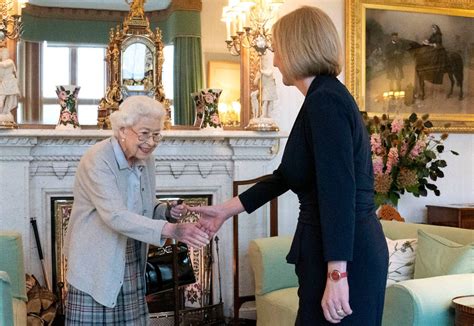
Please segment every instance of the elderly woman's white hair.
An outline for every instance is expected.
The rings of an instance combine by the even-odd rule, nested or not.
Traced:
[[[118,131],[123,127],[131,127],[138,123],[140,119],[144,118],[160,120],[161,126],[163,126],[165,114],[165,108],[161,103],[147,96],[138,95],[128,97],[122,102],[118,110],[111,114],[110,118],[112,129],[115,135],[118,135]]]

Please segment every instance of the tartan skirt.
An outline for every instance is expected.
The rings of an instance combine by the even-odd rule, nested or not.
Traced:
[[[141,247],[144,243],[129,238],[127,242],[125,271],[123,284],[117,298],[116,305],[114,308],[109,308],[98,303],[88,294],[79,290],[68,284],[68,291],[66,299],[65,315],[65,325],[77,326],[92,325],[131,325],[136,326],[149,324],[149,318],[145,295],[146,289],[145,279],[143,273],[144,257],[141,257]]]

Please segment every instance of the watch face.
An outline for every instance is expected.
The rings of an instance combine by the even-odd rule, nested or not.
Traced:
[[[341,276],[341,273],[337,270],[333,270],[330,274],[330,276],[329,274],[331,280],[336,281],[340,280]]]

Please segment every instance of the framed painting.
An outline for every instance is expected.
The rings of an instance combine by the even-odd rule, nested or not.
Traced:
[[[462,132],[474,133],[474,32],[474,2],[470,0],[346,0],[346,84],[356,100],[361,110],[372,116],[386,113],[390,116],[400,114],[406,116],[413,112],[420,114],[428,113],[436,131]]]
[[[67,260],[63,254],[62,248],[63,248],[65,238],[73,203],[73,197],[54,197],[51,199],[52,219],[52,231],[51,233],[53,246],[52,249],[52,274],[53,288],[55,293],[62,298],[61,302],[65,302],[65,297],[67,290],[65,277],[67,269]],[[61,283],[62,287],[57,286]],[[57,292],[61,290],[61,294]]]
[[[228,61],[209,61],[208,65],[207,84],[209,88],[223,89],[219,99],[219,113],[221,121],[225,127],[240,127],[241,123],[241,104],[240,69],[240,62]]]

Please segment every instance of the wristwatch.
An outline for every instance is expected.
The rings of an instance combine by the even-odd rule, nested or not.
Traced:
[[[342,278],[347,277],[347,272],[340,272],[340,271],[335,269],[330,272],[328,272],[328,278],[332,280],[337,282],[338,281]]]

